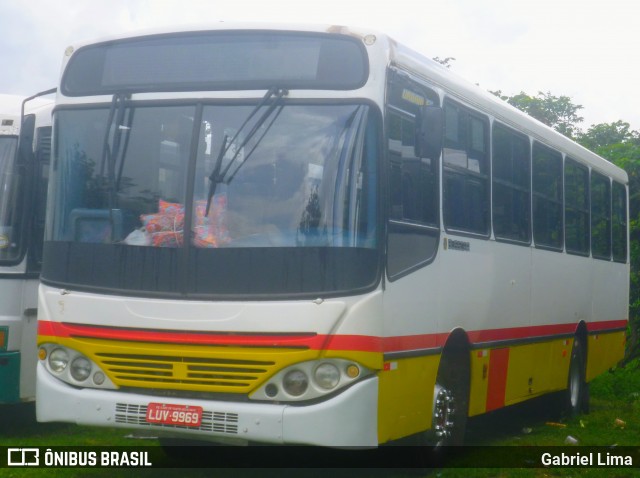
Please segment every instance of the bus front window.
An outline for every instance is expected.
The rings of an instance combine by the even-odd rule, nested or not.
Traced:
[[[265,118],[243,125],[255,107],[249,105],[149,106],[114,108],[57,111],[56,148],[54,154],[53,202],[48,215],[46,250],[61,260],[43,272],[43,279],[55,282],[62,278],[85,287],[187,295],[317,294],[338,293],[371,286],[378,276],[377,231],[377,121],[368,106],[353,104],[318,105],[280,104]],[[87,257],[92,266],[79,267],[61,262],[70,247]]]

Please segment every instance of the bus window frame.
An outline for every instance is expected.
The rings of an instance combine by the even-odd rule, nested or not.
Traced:
[[[590,227],[591,233],[591,255],[593,259],[608,261],[612,261],[612,191],[611,178],[607,175],[592,169],[590,179],[590,195],[591,215]],[[604,219],[608,224],[608,250],[608,254],[600,254],[600,251],[594,251],[594,233],[596,222],[599,218],[600,223]],[[594,181],[601,181],[607,188],[607,196],[609,200],[608,209],[608,215],[594,214],[594,207],[597,207],[598,202],[594,200],[594,194],[597,193],[594,185]]]
[[[532,191],[531,189],[532,199],[531,203],[532,211],[532,240],[536,248],[560,253],[564,251],[564,211],[565,203],[563,183],[563,169],[564,162],[563,154],[555,148],[551,147],[540,141],[534,140],[532,143]],[[554,232],[559,232],[560,236],[559,245],[554,245],[541,242],[536,239],[536,203],[536,198],[547,203],[550,202],[559,206],[560,210],[559,216],[560,220],[559,228]],[[559,160],[559,164],[557,174],[558,189],[560,194],[560,198],[554,198],[536,190],[536,147]]]
[[[427,266],[434,262],[438,254],[442,221],[440,216],[442,183],[441,178],[441,151],[437,158],[429,158],[436,163],[431,166],[434,170],[435,188],[434,201],[435,223],[429,223],[402,217],[394,217],[392,213],[392,176],[391,172],[392,164],[389,148],[390,138],[389,132],[391,115],[395,115],[403,119],[413,120],[414,126],[413,147],[418,140],[420,108],[426,106],[416,99],[423,95],[429,101],[433,102],[433,106],[440,107],[440,98],[435,88],[415,79],[411,74],[390,67],[388,75],[387,95],[384,106],[384,140],[383,149],[384,165],[381,169],[381,176],[386,184],[384,198],[386,217],[386,243],[385,248],[386,254],[385,261],[386,277],[392,282]],[[393,233],[402,235],[415,234],[424,239],[429,237],[433,238],[433,249],[428,257],[413,257],[408,265],[400,267],[394,272],[390,264],[395,254],[391,247]],[[392,85],[397,86],[404,91],[419,92],[418,96],[409,95],[405,98],[399,98],[407,102],[393,101],[397,98],[391,98]],[[400,161],[400,192],[404,198],[402,187],[402,155]],[[414,112],[408,111],[413,108]]]
[[[531,140],[529,136],[498,121],[493,121],[491,128],[491,226],[495,240],[498,242],[530,247],[533,240],[532,209],[532,155]],[[499,235],[495,230],[495,185],[496,181],[506,187],[511,191],[516,190],[521,190],[519,186],[509,180],[501,179],[496,180],[495,171],[496,171],[495,164],[496,151],[495,144],[495,130],[500,129],[514,138],[526,141],[528,155],[526,159],[528,164],[527,179],[527,183],[528,189],[526,189],[528,217],[527,215],[528,236],[527,240],[523,241]],[[515,164],[513,154],[511,158],[513,166]]]
[[[589,169],[585,164],[567,155],[565,158],[563,170],[564,190],[564,208],[563,212],[564,216],[564,232],[565,250],[567,254],[588,257],[591,252],[591,185]],[[576,208],[575,205],[568,205],[567,200],[567,166],[573,167],[581,171],[586,174],[586,189],[587,209]],[[567,212],[569,208],[574,212],[587,215],[586,232],[587,245],[586,250],[579,250],[567,247]]]
[[[614,262],[623,263],[628,263],[629,248],[628,227],[629,220],[628,217],[628,193],[627,188],[623,183],[613,180],[612,181],[612,186],[611,191],[612,197],[611,201],[612,215],[611,233],[612,239],[612,258]],[[622,221],[618,224],[623,228],[624,238],[623,242],[624,250],[624,256],[616,255],[615,252],[615,248],[616,238],[614,234],[615,211],[614,208],[614,190],[617,188],[623,192],[622,204],[623,208]]]
[[[441,193],[442,221],[445,231],[450,234],[487,240],[491,238],[492,226],[492,195],[491,126],[488,114],[471,108],[458,101],[446,96],[443,102],[444,120],[444,135],[441,165]],[[466,195],[466,186],[470,178],[484,181],[486,189],[481,207],[484,212],[483,219],[486,223],[484,232],[455,226],[448,223],[451,212],[447,209],[447,179],[453,176],[458,177],[463,181]],[[446,161],[448,145],[451,139],[447,138],[447,118],[447,106],[458,109],[458,115],[462,112],[465,116],[465,130],[463,133],[466,144],[456,143],[463,147],[466,155],[467,167],[459,167]],[[471,124],[472,120],[476,120],[484,126],[483,140],[485,148],[483,162],[486,170],[482,173],[482,162],[480,166],[480,172],[475,172],[469,169],[468,165],[471,153],[480,151],[472,149]],[[458,138],[462,134],[458,131]]]

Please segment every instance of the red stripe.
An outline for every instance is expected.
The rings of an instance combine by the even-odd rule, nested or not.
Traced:
[[[490,350],[488,385],[486,405],[486,411],[494,410],[503,407],[505,402],[505,397],[509,356],[509,348],[502,348]]]
[[[85,338],[139,342],[202,345],[272,347],[300,347],[315,350],[339,350],[372,351],[381,352],[381,339],[377,337],[353,335],[341,335],[329,336],[310,333],[286,334],[219,333],[179,331],[166,331],[94,326],[90,325],[38,321],[38,335],[47,336]]]
[[[181,331],[172,330],[168,331],[98,326],[82,324],[60,323],[48,321],[38,321],[38,335],[62,337],[85,337],[109,340],[202,345],[284,347],[301,347],[317,350],[347,350],[386,353],[429,349],[443,346],[449,335],[448,333],[413,335],[389,337],[379,337],[364,335],[322,335],[310,333],[276,334],[252,333],[228,333]],[[577,324],[557,324],[553,325],[471,331],[467,333],[472,344],[505,340],[514,340],[559,335],[574,334]],[[589,331],[604,331],[626,327],[627,321],[615,321],[595,322],[587,325]]]
[[[439,347],[442,342],[443,344],[447,334],[426,334],[422,335],[400,336],[383,338],[383,349],[384,353],[427,349]]]

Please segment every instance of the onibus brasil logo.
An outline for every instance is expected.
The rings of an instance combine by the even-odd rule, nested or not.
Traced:
[[[42,452],[40,448],[35,447],[31,448],[7,448],[7,467],[37,467],[41,466],[50,467],[146,467],[152,466],[148,451],[99,451],[57,450],[49,448]]]

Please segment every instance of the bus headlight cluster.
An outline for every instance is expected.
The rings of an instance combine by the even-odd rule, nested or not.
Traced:
[[[371,371],[352,361],[341,359],[325,359],[296,364],[280,371],[250,396],[251,399],[258,400],[286,401],[307,400],[321,397],[348,385],[359,379],[371,374]]]
[[[50,369],[55,373],[61,373],[67,368],[69,360],[69,356],[65,349],[60,348],[56,348],[49,354],[48,359],[48,364]]]
[[[113,383],[100,368],[97,364],[76,350],[56,344],[41,344],[38,351],[38,356],[41,362],[49,373],[61,380],[72,385],[85,387],[114,389],[118,388]]]

